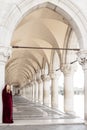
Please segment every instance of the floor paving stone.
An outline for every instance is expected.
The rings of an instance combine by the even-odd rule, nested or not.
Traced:
[[[60,111],[55,111],[54,109],[38,104],[40,103],[35,103],[28,100],[20,96],[14,96],[13,99],[13,103],[14,101],[13,105],[14,113],[13,111],[14,123],[12,124],[0,124],[0,130],[87,130],[87,126],[83,124],[84,122],[85,121],[80,122],[79,118],[76,117],[72,115],[68,115]]]

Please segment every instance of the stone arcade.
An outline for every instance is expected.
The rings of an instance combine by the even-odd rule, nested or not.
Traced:
[[[38,102],[47,106],[50,106],[54,108],[58,108],[58,81],[62,71],[64,75],[64,111],[67,113],[74,113],[73,108],[73,95],[74,97],[73,88],[73,76],[75,71],[77,67],[76,64],[72,64],[70,63],[78,59],[79,64],[81,64],[84,71],[84,102],[84,116],[85,124],[87,121],[87,64],[87,13],[86,15],[87,8],[83,8],[85,7],[86,0],[80,4],[76,1],[70,0],[12,0],[4,0],[0,2],[0,107],[0,113],[2,112],[2,99],[1,95],[4,84],[8,82],[14,86],[13,89],[14,94],[19,93],[24,96],[35,102]],[[39,47],[56,48],[71,48],[80,49],[79,51],[69,50],[35,49],[13,48],[11,46]],[[0,122],[2,122],[2,115],[0,114],[0,118]],[[51,92],[51,98],[49,97]]]

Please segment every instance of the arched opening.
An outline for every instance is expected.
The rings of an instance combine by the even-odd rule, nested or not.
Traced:
[[[71,30],[75,29],[76,26],[78,28],[75,31],[78,38],[78,40],[81,35],[81,37],[79,41],[80,48],[83,48],[84,44],[83,38],[80,30],[78,26],[73,19],[69,21],[67,19],[72,17],[66,12],[64,15],[64,11],[61,9],[57,7],[54,11],[54,8],[53,10],[49,7],[46,7],[51,3],[47,3],[45,8],[43,5],[40,5],[44,8],[40,8],[35,10],[32,8],[32,12],[27,15],[23,18],[21,22],[17,25],[13,35],[11,45],[14,46],[20,46],[33,47],[47,47],[51,48],[57,47],[55,48],[62,47],[60,48],[64,47],[65,40],[67,35],[68,29],[70,27],[73,29]],[[33,50],[23,49],[15,49],[14,47],[13,52],[13,54],[11,58],[8,62],[7,64],[8,68],[8,72],[6,78],[7,81],[10,80],[9,82],[12,84],[15,83],[19,83],[20,85],[20,87],[28,83],[29,79],[32,80],[33,78],[33,74],[35,74],[37,70],[37,69],[39,66],[42,70],[42,63],[43,59],[50,65],[51,54],[52,50],[44,50],[46,49],[41,50],[37,50],[31,49]],[[17,57],[19,62],[16,62],[16,64],[11,66],[15,66],[12,68],[14,69],[9,68],[10,66],[8,66],[9,62],[12,64],[11,60],[17,59]],[[62,49],[57,51],[59,58],[62,59],[63,53]],[[9,76],[14,75],[15,71],[16,73],[16,78],[10,79],[8,79]],[[26,64],[26,71],[25,69],[25,65],[23,64]],[[56,6],[52,4],[51,4],[54,7]],[[67,16],[65,17],[64,18],[65,14],[66,14]],[[25,60],[25,56],[26,58],[28,60]],[[27,12],[28,13],[29,9]],[[61,29],[61,34],[60,32]],[[72,25],[73,23],[73,27]],[[19,77],[20,75],[20,79]],[[63,13],[63,16],[62,14]],[[46,73],[47,75],[47,72]]]

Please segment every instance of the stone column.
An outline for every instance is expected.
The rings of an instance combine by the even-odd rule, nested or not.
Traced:
[[[39,103],[43,104],[43,83],[42,79],[38,79],[38,97]]]
[[[35,95],[35,101],[38,102],[38,84],[36,80],[34,81],[35,87],[35,92],[36,90]]]
[[[23,87],[23,97],[25,97],[25,87]]]
[[[78,56],[78,60],[80,64],[81,64],[84,71],[84,117],[86,125],[87,123],[87,50],[83,50],[85,51],[81,51],[77,54]]]
[[[50,83],[49,85],[50,81],[50,76],[46,75],[43,75],[43,104],[47,106],[50,106],[49,102],[50,103],[49,97],[50,95]]]
[[[34,103],[35,99],[35,88],[33,80],[32,83],[32,93],[33,97],[32,98]]]
[[[33,101],[33,85],[31,81],[29,85],[30,89],[30,101]]]
[[[51,78],[51,107],[56,108],[58,108],[58,79],[61,73],[60,70],[57,74],[57,72],[53,72],[50,74]]]
[[[32,91],[31,93],[31,87],[29,83],[28,86],[28,98],[31,102],[32,99],[31,96]]]
[[[33,93],[32,90],[33,92],[32,88],[33,90],[32,85],[31,83],[29,84],[30,90],[30,101],[32,101],[33,97]]]
[[[21,97],[23,93],[22,90],[23,89],[20,89],[20,93]],[[13,92],[14,94],[14,89]]]
[[[31,90],[31,101],[33,101],[33,86],[32,82],[30,82]]]
[[[4,47],[0,46],[0,75],[1,73],[0,80],[0,123],[2,123],[2,91],[5,84],[5,66],[8,59],[11,53],[11,48],[7,47]]]
[[[28,98],[28,92],[29,94],[28,85],[23,86],[25,87],[25,98]]]
[[[73,102],[74,98],[73,100],[74,96],[73,82],[74,68],[71,64],[64,64],[62,70],[64,74],[64,111],[67,113],[74,114],[73,106]]]
[[[40,68],[37,72],[37,77],[38,89],[38,102],[42,104],[43,104],[43,82],[41,78],[41,72]]]
[[[35,82],[34,80],[33,85],[34,94],[33,96],[34,98],[33,97],[34,100],[32,101],[36,102],[36,89]]]

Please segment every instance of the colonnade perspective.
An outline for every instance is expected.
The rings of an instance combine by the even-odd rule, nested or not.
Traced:
[[[41,70],[34,74],[34,78],[26,85],[21,87],[22,88],[16,88],[18,87],[13,88],[13,93],[15,94],[19,94],[25,97],[34,102],[37,102],[44,105],[54,108],[58,109],[58,79],[60,76],[62,71],[64,74],[64,112],[69,113],[74,113],[73,108],[73,98],[74,94],[73,87],[73,77],[75,70],[75,66],[74,66],[70,64],[66,64],[62,66],[61,70],[61,71],[59,70],[59,72],[53,71],[52,73],[48,74],[41,74]],[[3,48],[0,48],[0,73],[3,75],[0,78],[0,106],[2,106],[2,97],[1,93],[5,83],[5,66],[8,59],[11,53],[11,51],[8,46],[8,48],[1,47]],[[82,65],[84,72],[84,93],[85,99],[84,97],[85,110],[84,112],[85,120],[87,120],[87,86],[87,51],[82,51],[78,53],[78,60],[81,65]],[[2,107],[0,107],[0,113],[2,113]],[[0,115],[0,120],[2,120],[2,115]],[[50,96],[51,94],[51,98]]]
[[[80,5],[78,1],[68,0],[32,0],[34,1],[28,0],[19,0],[11,1],[1,1],[0,4],[0,123],[2,123],[2,91],[6,83],[12,84],[13,95],[18,94],[36,103],[39,103],[44,105],[55,109],[59,109],[59,92],[58,94],[59,88],[59,79],[62,72],[64,76],[64,112],[67,113],[74,114],[73,101],[74,96],[73,83],[73,76],[76,71],[77,67],[75,63],[78,62],[82,66],[84,73],[84,119],[87,124],[87,13],[86,15],[87,10],[85,2],[82,1]],[[41,46],[44,49],[40,49]]]
[[[19,95],[23,96],[29,100],[34,102],[35,103],[39,103],[49,107],[54,108],[58,110],[59,106],[58,93],[58,80],[61,74],[62,71],[64,75],[64,112],[70,114],[75,114],[74,110],[73,106],[74,107],[73,101],[74,97],[73,79],[74,74],[77,68],[77,66],[70,64],[66,63],[68,64],[63,64],[59,71],[53,71],[48,74],[44,73],[42,73],[42,70],[39,70],[35,73],[34,74],[33,78],[28,84],[23,86],[20,88],[14,88],[14,95],[16,91],[17,92],[16,94],[21,94]],[[78,61],[81,66],[82,64],[82,67],[84,71],[84,108],[85,106],[84,115],[84,119],[87,120],[87,95],[86,90],[87,92],[87,85],[86,87],[87,81],[87,61],[86,57],[87,55],[87,51],[82,51],[77,54],[78,56]],[[18,91],[19,89],[20,93],[18,93],[17,89]],[[45,73],[45,70],[44,71]]]

